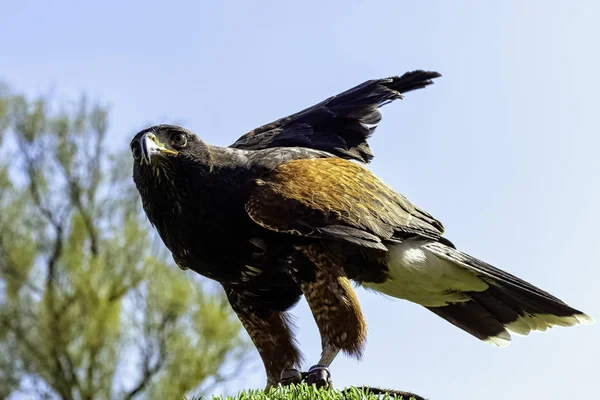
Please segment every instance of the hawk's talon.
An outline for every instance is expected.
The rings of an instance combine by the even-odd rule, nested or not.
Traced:
[[[282,386],[287,386],[293,384],[298,384],[302,382],[305,374],[296,369],[290,368],[289,369],[285,369],[281,372],[280,377],[280,382]]]
[[[331,379],[331,374],[328,368],[324,366],[320,365],[315,365],[310,368],[306,377],[305,381],[309,386],[314,384],[318,388],[329,388],[332,382]]]

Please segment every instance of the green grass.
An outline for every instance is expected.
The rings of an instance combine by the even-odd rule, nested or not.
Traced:
[[[292,385],[284,388],[275,388],[267,392],[260,390],[250,390],[241,392],[235,397],[229,396],[223,397],[217,396],[194,398],[190,400],[389,400],[394,399],[401,400],[415,400],[415,397],[408,397],[385,395],[378,395],[370,393],[366,390],[354,388],[348,388],[341,391],[337,390],[317,389],[316,387],[304,384],[296,386]]]

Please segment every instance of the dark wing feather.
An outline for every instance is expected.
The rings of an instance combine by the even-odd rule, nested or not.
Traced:
[[[404,197],[396,192],[361,165],[339,158],[323,158],[294,160],[281,165],[256,182],[246,206],[246,211],[255,222],[264,227],[271,230],[308,237],[344,240],[361,246],[386,249],[382,242],[402,240],[403,237],[417,235],[438,240],[443,232],[443,225],[427,213],[412,204]]]
[[[400,76],[368,81],[304,110],[255,129],[242,136],[229,147],[251,150],[257,150],[273,147],[305,147],[329,152],[339,157],[368,163],[373,157],[367,141],[382,117],[377,108],[394,100],[402,98],[402,93],[422,88],[433,83],[431,79],[442,76],[436,72],[416,70]]]

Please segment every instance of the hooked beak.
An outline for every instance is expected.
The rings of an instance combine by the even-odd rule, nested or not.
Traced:
[[[142,136],[140,140],[141,153],[141,162],[150,165],[152,156],[162,154],[176,155],[179,153],[173,150],[167,149],[163,144],[159,142],[155,135],[152,133],[147,133]]]

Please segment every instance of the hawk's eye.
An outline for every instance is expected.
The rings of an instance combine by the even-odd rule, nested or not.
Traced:
[[[185,134],[180,132],[175,132],[177,133],[172,134],[170,140],[170,141],[173,146],[182,147],[186,146],[187,142],[187,138]]]
[[[139,141],[135,141],[131,146],[132,155],[134,159],[135,160],[139,160],[141,157],[141,147]]]

